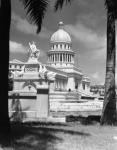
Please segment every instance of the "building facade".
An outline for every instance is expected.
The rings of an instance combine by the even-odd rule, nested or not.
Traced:
[[[70,92],[77,94],[86,96],[90,96],[91,95],[90,90],[90,79],[82,73],[82,72],[79,68],[75,66],[75,53],[73,49],[72,48],[72,41],[70,36],[64,29],[64,25],[61,21],[59,24],[59,29],[51,36],[50,43],[50,49],[47,54],[48,58],[47,62],[46,64],[42,64],[39,60],[39,56],[40,52],[36,47],[35,43],[31,44],[29,44],[30,46],[30,54],[29,58],[27,62],[22,62],[18,60],[15,59],[9,62],[9,70],[13,73],[14,77],[14,91],[23,91],[32,92],[30,91],[36,92],[36,87],[39,85],[49,84],[50,95],[51,94],[53,94],[50,98],[50,99],[54,97],[54,94],[56,95],[55,97],[60,97],[61,94],[66,95]],[[48,81],[47,83],[47,79],[48,77]],[[64,98],[62,99],[65,99],[65,95]]]

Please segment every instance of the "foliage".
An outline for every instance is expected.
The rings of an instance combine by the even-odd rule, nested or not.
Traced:
[[[66,3],[66,4],[71,2],[72,1],[74,0],[57,0],[55,3],[55,11],[59,10],[57,9],[62,9],[62,7],[65,1]]]
[[[12,78],[8,78],[8,91],[12,91],[13,89],[13,79]]]
[[[26,8],[27,10],[27,16],[28,14],[31,22],[32,24],[32,22],[38,26],[37,33],[39,33],[41,29],[42,23],[42,21],[44,17],[46,11],[49,1],[47,0],[19,0],[23,2],[25,10]]]
[[[111,12],[115,17],[116,20],[117,18],[117,0],[105,0],[105,4],[107,11]]]

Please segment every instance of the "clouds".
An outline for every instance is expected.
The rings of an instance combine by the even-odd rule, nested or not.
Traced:
[[[30,34],[36,34],[36,30],[38,28],[34,25],[29,24],[29,23],[26,19],[22,19],[21,17],[14,13],[12,13],[12,22],[16,28],[18,30],[25,33]]]
[[[74,39],[75,40],[81,42],[81,43],[86,45],[87,46],[91,48],[99,47],[102,46],[102,42],[103,43],[105,39],[104,35],[101,35],[94,31],[90,28],[89,28],[83,24],[78,22],[74,25],[70,25],[70,24],[65,26],[65,29],[71,34]]]
[[[102,31],[104,32],[99,32],[95,30],[93,30],[90,26],[90,28],[84,24],[83,24],[79,21],[78,23],[77,21],[75,25],[71,24],[65,25],[65,29],[72,37],[72,41],[81,48],[81,51],[85,51],[86,56],[87,55],[90,55],[92,60],[94,61],[95,60],[100,60],[104,62],[106,59],[106,32]],[[94,21],[93,23],[95,24]],[[116,42],[117,44],[117,39]],[[116,35],[117,37],[117,34]],[[117,49],[117,46],[116,47]]]
[[[50,36],[51,32],[51,31],[48,30],[44,27],[42,27],[42,29],[40,33],[39,34],[39,35],[36,34],[37,28],[37,26],[35,25],[30,24],[27,20],[20,17],[20,16],[13,12],[12,15],[12,23],[13,25],[17,30],[26,34],[30,34],[36,36],[38,36],[42,38],[48,38]]]
[[[94,72],[96,73],[92,74],[92,77],[97,80],[99,79],[99,72]]]
[[[15,53],[27,53],[27,48],[22,44],[14,41],[10,41],[10,52]]]
[[[97,71],[95,72],[91,74],[90,73],[91,81],[92,83],[104,85],[105,80],[105,76],[102,75],[102,71],[100,72],[101,71]]]

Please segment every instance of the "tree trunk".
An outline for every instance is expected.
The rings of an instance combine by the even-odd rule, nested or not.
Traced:
[[[8,112],[8,78],[9,60],[9,36],[10,30],[11,12],[11,1],[9,0],[1,0],[0,5],[0,51],[1,49],[0,54],[1,58],[0,59],[0,91],[0,135],[8,135],[10,132],[10,124]]]
[[[106,71],[105,88],[105,95],[104,100],[102,113],[101,120],[101,125],[114,125],[116,122],[116,100],[115,83],[115,72],[116,56],[116,43],[115,36],[116,38],[115,31],[115,17],[113,13],[108,10],[107,15],[107,54],[106,67]]]

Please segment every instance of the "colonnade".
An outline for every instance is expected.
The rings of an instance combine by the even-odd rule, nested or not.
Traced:
[[[57,53],[53,54],[49,54],[48,57],[48,61],[51,62],[67,62],[74,63],[74,55],[73,54],[63,53]]]
[[[67,82],[64,80],[56,80],[55,83],[55,89],[60,89],[58,90],[62,89],[60,90],[66,90],[67,86]]]
[[[66,49],[70,50],[71,48],[70,44],[53,44],[51,47],[52,50],[63,49],[65,49],[68,50]]]

